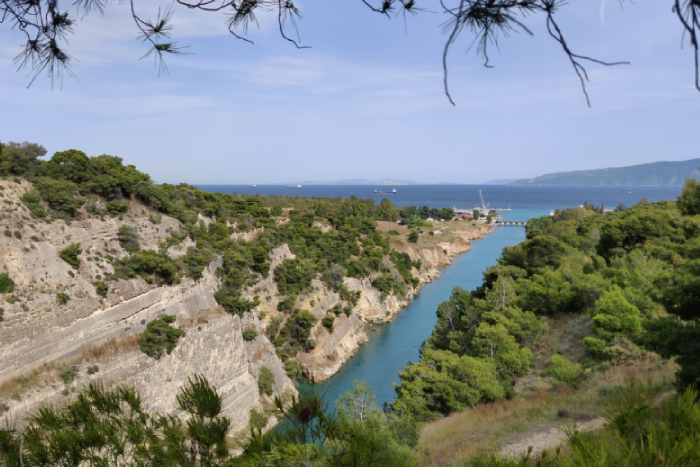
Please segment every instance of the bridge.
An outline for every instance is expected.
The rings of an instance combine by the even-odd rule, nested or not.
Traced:
[[[528,222],[524,222],[498,221],[498,220],[493,223],[498,226],[526,226]]]

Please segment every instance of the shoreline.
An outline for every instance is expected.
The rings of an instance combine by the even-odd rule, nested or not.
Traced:
[[[454,259],[471,250],[470,243],[474,240],[480,240],[496,230],[492,225],[483,224],[477,229],[461,230],[453,229],[446,231],[453,235],[445,241],[433,239],[432,243],[407,247],[402,244],[395,250],[408,253],[412,260],[421,260],[423,264],[417,275],[420,281],[418,285],[410,289],[403,298],[396,297],[393,293],[382,300],[379,292],[371,286],[371,281],[368,277],[362,280],[346,278],[346,284],[350,290],[362,292],[362,296],[352,315],[346,320],[354,323],[349,329],[345,321],[346,327],[342,336],[333,336],[322,331],[318,348],[311,352],[301,354],[295,358],[301,365],[307,384],[317,384],[332,378],[348,361],[359,352],[361,346],[368,342],[367,330],[373,325],[391,322],[394,318],[412,303],[424,284],[431,283],[441,276],[441,269],[450,266]],[[396,224],[386,222],[385,229],[394,228]]]

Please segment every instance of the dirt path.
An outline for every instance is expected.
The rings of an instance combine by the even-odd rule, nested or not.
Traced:
[[[566,434],[563,428],[566,424],[570,426],[574,422],[570,421],[557,427],[553,427],[546,429],[542,429],[526,434],[516,441],[506,444],[500,451],[500,455],[504,457],[519,457],[527,453],[530,446],[532,446],[532,456],[537,456],[545,450],[551,451],[565,442],[566,438]],[[597,430],[602,428],[605,422],[604,418],[600,417],[587,421],[577,422],[576,425],[579,431]],[[676,393],[675,389],[658,396],[651,407],[657,407],[666,399]]]
[[[532,456],[537,456],[545,450],[552,451],[566,440],[566,435],[562,424],[560,426],[529,433],[519,439],[504,446],[500,451],[500,455],[504,457],[519,457],[527,453],[530,446],[533,448],[532,452]],[[603,418],[595,418],[595,419],[583,422],[577,422],[576,427],[581,431],[597,430],[603,427],[605,422]]]

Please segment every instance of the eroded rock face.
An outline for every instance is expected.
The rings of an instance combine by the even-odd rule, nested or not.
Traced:
[[[175,397],[191,375],[205,375],[224,398],[223,414],[231,419],[234,432],[247,429],[250,408],[261,409],[266,399],[258,394],[257,379],[261,368],[266,365],[275,375],[275,395],[293,395],[296,391],[272,345],[262,333],[263,325],[253,312],[242,319],[223,312],[213,297],[220,283],[215,272],[221,260],[212,262],[198,281],[184,276],[179,284],[167,285],[149,284],[140,278],[110,282],[108,297],[98,297],[94,284],[113,269],[108,257],[119,258],[128,255],[118,243],[117,232],[121,224],[136,227],[142,249],[156,249],[172,231],[181,228],[178,220],[164,216],[157,225],[149,220],[150,211],[134,202],[122,219],[92,217],[84,212],[83,219],[67,223],[59,219],[49,224],[28,219],[30,214],[18,199],[31,185],[0,181],[6,205],[3,222],[5,228],[20,232],[21,239],[13,235],[0,240],[0,270],[9,274],[15,282],[16,304],[3,303],[4,321],[0,322],[0,384],[36,372],[54,372],[47,385],[38,385],[19,397],[2,401],[10,406],[10,418],[21,420],[41,405],[63,400],[62,391],[68,387],[54,378],[60,369],[71,364],[76,372],[71,389],[96,379],[107,385],[123,383],[133,385],[141,394],[147,408],[162,413],[173,413],[177,406]],[[187,332],[172,353],[156,360],[141,353],[134,341],[149,322],[162,314],[175,315],[177,326]],[[79,241],[83,250],[79,269],[74,269],[59,257],[60,250]],[[182,254],[193,243],[188,239],[167,252],[172,258]],[[260,334],[251,342],[243,341],[242,332],[250,327]],[[65,305],[59,305],[56,292],[66,292],[71,298]],[[87,374],[94,364],[98,366],[99,372]]]

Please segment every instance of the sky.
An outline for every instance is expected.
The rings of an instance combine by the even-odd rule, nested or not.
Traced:
[[[0,141],[40,142],[51,153],[78,148],[90,156],[111,154],[151,175],[155,182],[206,184],[292,183],[304,180],[375,179],[389,177],[427,183],[479,183],[494,179],[529,178],[552,172],[631,165],[662,160],[685,160],[698,157],[697,134],[700,121],[700,94],[693,87],[693,57],[689,46],[681,47],[682,32],[668,0],[639,0],[621,5],[617,0],[572,0],[558,11],[559,23],[573,51],[606,61],[628,61],[632,64],[613,67],[588,65],[591,108],[587,107],[578,79],[559,45],[547,35],[543,17],[535,15],[524,20],[535,36],[515,32],[490,50],[492,68],[484,68],[482,59],[467,50],[474,36],[464,33],[448,55],[450,92],[457,106],[451,106],[443,91],[442,54],[446,38],[440,30],[446,14],[425,12],[415,17],[390,19],[372,12],[358,0],[299,0],[301,41],[312,48],[299,50],[279,36],[276,14],[260,14],[260,28],[248,31],[254,46],[228,35],[223,15],[175,7],[173,38],[192,55],[168,58],[169,74],[159,76],[152,60],[138,60],[148,48],[140,42],[126,3],[110,5],[102,16],[94,13],[79,21],[68,43],[78,80],[69,77],[51,87],[50,80],[39,78],[30,88],[26,71],[17,72],[12,62],[24,38],[4,24],[0,28]],[[167,2],[136,0],[136,7],[148,18]],[[418,5],[439,12],[439,1],[421,0]]]

